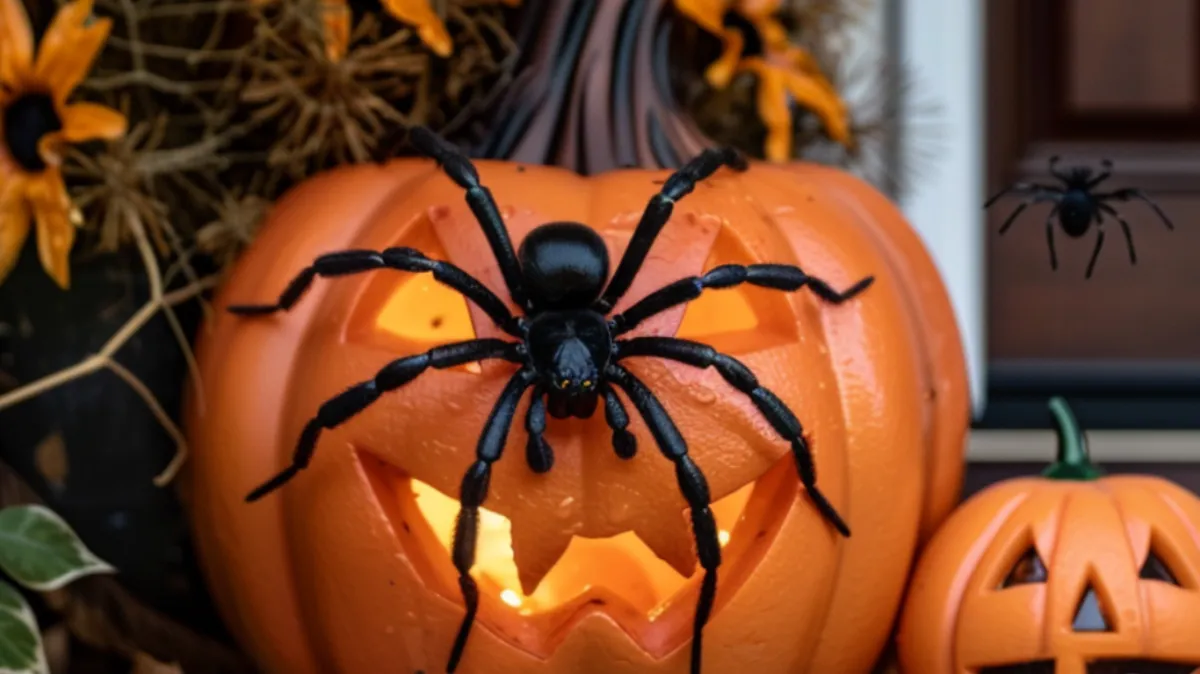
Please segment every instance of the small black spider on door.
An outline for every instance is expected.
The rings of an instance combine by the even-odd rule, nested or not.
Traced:
[[[1104,215],[1116,219],[1123,232],[1132,264],[1136,264],[1137,260],[1130,224],[1109,202],[1126,202],[1137,199],[1145,202],[1152,208],[1168,229],[1174,230],[1173,224],[1158,205],[1140,189],[1127,188],[1106,192],[1095,192],[1098,186],[1111,177],[1113,165],[1109,159],[1102,160],[1099,174],[1088,166],[1077,166],[1064,170],[1058,168],[1060,157],[1054,156],[1049,159],[1049,173],[1061,182],[1061,186],[1035,183],[1016,183],[1005,188],[988,199],[983,208],[990,208],[1001,197],[1010,193],[1024,195],[1024,199],[1003,223],[999,231],[1001,235],[1006,233],[1018,217],[1028,206],[1041,202],[1050,202],[1054,204],[1045,222],[1045,228],[1052,269],[1057,270],[1058,263],[1054,235],[1055,223],[1069,238],[1081,238],[1094,227],[1098,230],[1096,242],[1084,278],[1091,278],[1105,239]]]

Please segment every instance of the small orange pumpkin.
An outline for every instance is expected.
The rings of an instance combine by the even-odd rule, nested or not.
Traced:
[[[331,250],[409,246],[455,263],[494,289],[504,288],[482,233],[457,189],[430,161],[398,160],[385,165],[339,169],[308,181],[280,202],[217,298],[218,312],[198,341],[204,396],[188,405],[193,524],[203,566],[227,624],[268,672],[290,673],[442,670],[463,610],[447,546],[461,477],[472,458],[480,428],[510,371],[488,365],[429,372],[323,437],[311,465],[281,492],[249,507],[244,494],[288,463],[300,430],[321,402],[395,357],[454,340],[496,334],[488,320],[426,276],[382,272],[318,282],[290,313],[252,322],[224,313],[226,304],[271,297],[317,255]],[[788,451],[744,396],[736,396],[715,373],[653,360],[629,365],[663,399],[707,476],[725,546],[714,614],[705,632],[704,672],[867,672],[887,639],[922,524],[935,523],[958,492],[967,412],[965,367],[950,306],[930,259],[896,209],[867,184],[822,166],[753,166],[745,174],[718,173],[680,201],[622,306],[667,283],[727,263],[793,263],[841,288],[872,273],[877,278],[869,293],[831,311],[806,295],[751,288],[718,291],[648,322],[634,334],[689,336],[737,356],[800,417],[809,433],[822,490],[849,522],[854,537],[843,542],[803,497]],[[555,470],[538,476],[522,461],[524,434],[515,429],[492,479],[475,574],[484,596],[460,672],[632,673],[685,671],[699,575],[671,464],[652,450],[625,462],[613,455],[602,416],[587,420],[552,420],[546,436],[556,451]],[[535,225],[567,219],[586,223],[604,236],[615,260],[666,171],[624,170],[586,178],[561,169],[480,161],[479,174],[496,198],[515,244]],[[655,447],[639,419],[631,426],[642,448]]]
[[[1059,438],[1058,460],[1039,477],[1021,478],[993,485],[964,504],[932,539],[915,572],[900,625],[898,644],[902,670],[922,674],[1084,674],[1142,672],[1157,674],[1189,674],[1200,669],[1200,499],[1176,484],[1156,477],[1132,475],[1107,477],[1088,460],[1085,440],[1064,400],[1050,400]]]

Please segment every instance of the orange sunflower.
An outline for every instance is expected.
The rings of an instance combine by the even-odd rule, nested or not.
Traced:
[[[377,0],[378,4],[396,20],[415,29],[420,40],[437,55],[443,58],[450,56],[453,50],[453,42],[445,25],[430,5],[429,0]],[[320,0],[327,55],[333,61],[340,60],[345,54],[349,44],[351,16],[348,0]],[[511,7],[519,6],[521,0],[493,0]],[[274,0],[253,0],[255,5],[266,5]]]
[[[0,0],[0,191],[0,282],[11,270],[30,231],[31,221],[36,223],[38,254],[44,270],[63,290],[69,287],[69,254],[75,239],[75,226],[81,221],[67,194],[60,167],[63,147],[68,143],[120,137],[126,130],[126,119],[113,109],[90,103],[67,104],[68,97],[84,77],[108,36],[111,21],[92,17],[92,0],[75,0],[64,5],[55,16],[43,38],[35,60],[32,31],[20,0]]]
[[[783,0],[675,0],[675,8],[706,31],[720,38],[723,46],[722,54],[705,72],[706,81],[716,88],[725,88],[739,72],[751,72],[758,80],[757,110],[768,132],[764,150],[765,157],[773,162],[791,160],[793,139],[791,101],[817,115],[829,137],[847,147],[852,147],[854,143],[847,106],[809,51],[790,42],[786,29],[777,17]]]

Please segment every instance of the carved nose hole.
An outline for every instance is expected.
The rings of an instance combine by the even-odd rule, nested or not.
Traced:
[[[1112,624],[1107,611],[1100,598],[1093,586],[1089,583],[1079,603],[1073,622],[1073,630],[1077,632],[1113,632]]]

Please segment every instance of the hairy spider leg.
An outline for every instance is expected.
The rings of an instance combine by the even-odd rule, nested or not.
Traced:
[[[1108,193],[1101,193],[1092,196],[1098,201],[1114,200],[1119,201],[1128,201],[1134,199],[1142,200],[1150,206],[1160,218],[1169,230],[1174,230],[1174,225],[1157,203],[1152,200],[1143,190],[1135,188],[1127,188]]]
[[[447,674],[453,674],[459,665],[478,610],[479,594],[477,584],[469,573],[475,561],[479,527],[479,509],[487,498],[492,466],[501,457],[521,397],[536,379],[535,371],[525,366],[510,378],[489,415],[477,445],[476,460],[465,473],[460,490],[460,510],[456,523],[452,547],[452,559],[459,576],[459,583],[466,608],[466,612],[452,647],[447,666]]]
[[[424,353],[397,359],[386,365],[371,379],[354,385],[321,405],[316,415],[307,424],[302,432],[289,466],[254,490],[246,498],[246,502],[253,502],[281,487],[309,464],[322,431],[335,428],[367,408],[385,393],[402,387],[430,368],[441,369],[487,359],[503,359],[520,363],[519,344],[489,338],[471,340],[439,346]]]
[[[1012,193],[1019,193],[1034,194],[1039,192],[1043,192],[1055,194],[1062,194],[1063,190],[1057,187],[1032,183],[1027,183],[1019,182],[1008,186],[993,194],[985,203],[983,207],[985,210],[991,207],[997,200],[1006,195]]]
[[[1101,222],[1097,226],[1098,234],[1095,246],[1085,274],[1085,278],[1090,279],[1093,273],[1095,265],[1104,242],[1105,236],[1105,231]]]
[[[667,178],[658,194],[651,197],[612,277],[602,296],[593,308],[606,315],[628,290],[643,264],[655,240],[671,216],[675,203],[692,192],[698,183],[706,179],[724,165],[738,171],[745,171],[748,167],[745,157],[734,148],[707,148]]]
[[[1051,265],[1052,270],[1057,270],[1057,259],[1054,238],[1055,219],[1059,210],[1059,205],[1055,204],[1048,215],[1045,224],[1046,233]],[[1003,234],[1003,228],[1000,233]]]
[[[1111,173],[1113,168],[1113,162],[1108,159],[1102,159],[1101,162],[1102,171],[1095,177],[1086,184],[1085,189],[1089,191],[1093,189],[1106,180],[1111,177]]]
[[[814,460],[800,421],[779,397],[761,385],[751,370],[738,360],[701,343],[672,337],[641,337],[618,341],[617,360],[641,356],[668,359],[699,368],[714,368],[729,385],[749,398],[767,421],[790,446],[801,481],[820,514],[844,536],[850,536],[849,527],[817,487]]]
[[[466,201],[483,231],[499,267],[513,301],[525,310],[529,309],[523,285],[521,270],[513,245],[497,205],[489,189],[481,184],[476,167],[464,153],[441,138],[425,127],[417,126],[410,130],[410,141],[415,149],[424,155],[435,160],[451,180],[466,191]]]
[[[520,336],[516,320],[503,301],[478,280],[460,268],[448,262],[431,259],[413,248],[388,248],[381,252],[366,250],[352,250],[329,253],[317,257],[313,264],[299,272],[282,292],[275,303],[256,305],[232,305],[227,308],[232,313],[242,315],[265,315],[290,309],[306,292],[316,277],[332,277],[350,275],[380,269],[385,269],[432,274],[435,280],[460,293],[480,307],[501,329],[513,336]]]
[[[1122,217],[1118,211],[1108,204],[1102,202],[1098,202],[1099,208],[1113,217],[1118,220],[1124,234],[1130,256],[1131,265],[1137,265],[1137,260],[1136,253],[1132,236],[1131,228],[1128,222]]]
[[[606,384],[602,387],[605,404],[605,419],[612,432],[612,443],[614,451],[620,459],[631,459],[636,455],[637,447],[635,436],[627,430],[630,420],[624,404],[612,388]]]
[[[730,288],[744,283],[789,292],[807,286],[821,299],[830,303],[839,304],[852,298],[870,286],[874,280],[873,276],[865,277],[843,292],[836,291],[826,282],[816,277],[808,275],[798,267],[790,265],[772,264],[758,264],[744,265],[730,264],[716,267],[701,276],[691,276],[669,284],[649,294],[612,319],[614,336],[627,333],[648,318],[676,306],[697,299],[705,289]]]
[[[686,442],[660,401],[640,379],[618,364],[610,363],[606,370],[609,380],[624,391],[640,414],[664,456],[674,464],[679,487],[690,509],[690,517],[700,565],[705,571],[694,616],[691,658],[691,674],[700,674],[703,629],[711,614],[717,583],[717,570],[721,563],[721,552],[714,515],[711,509],[711,497],[706,480],[701,470],[689,456]]]
[[[1046,188],[1046,186],[1036,185],[1032,185],[1036,191],[1023,201],[1018,206],[1006,219],[1002,224],[998,234],[1004,235],[1015,222],[1017,217],[1027,208],[1031,205],[1045,201],[1052,201],[1056,202],[1061,199],[1063,192],[1056,188]]]
[[[1049,158],[1048,166],[1050,174],[1064,183],[1069,183],[1071,179],[1069,175],[1057,169],[1057,165],[1058,165],[1062,157],[1055,155]]]

